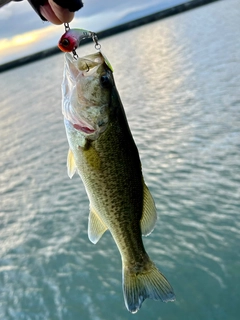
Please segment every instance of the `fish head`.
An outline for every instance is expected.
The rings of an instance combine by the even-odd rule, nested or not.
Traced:
[[[62,88],[63,99],[62,110],[66,122],[76,130],[88,136],[88,138],[94,140],[106,129],[109,119],[109,106],[111,91],[114,82],[113,78],[111,65],[101,52],[96,53],[81,58],[75,59],[68,53],[65,54],[65,64]]]

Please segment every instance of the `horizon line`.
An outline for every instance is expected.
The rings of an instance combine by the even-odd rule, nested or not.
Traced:
[[[171,7],[137,19],[112,27],[102,31],[97,32],[98,38],[101,39],[108,37],[112,35],[120,33],[137,27],[165,18],[196,8],[203,5],[209,4],[213,2],[219,1],[221,0],[191,0],[193,1],[188,1],[182,4]],[[26,56],[21,58],[16,59],[0,65],[0,73],[15,68],[22,66],[29,63],[49,57],[58,53],[61,53],[60,49],[56,46]],[[86,39],[81,42],[81,46],[87,43],[90,43],[91,39]]]

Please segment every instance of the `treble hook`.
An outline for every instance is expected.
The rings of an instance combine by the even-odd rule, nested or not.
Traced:
[[[78,59],[78,55],[75,49],[72,50],[73,57],[76,61]]]

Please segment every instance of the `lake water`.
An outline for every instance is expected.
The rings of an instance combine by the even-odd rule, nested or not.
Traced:
[[[145,301],[140,311],[132,316],[125,308],[122,293],[120,255],[110,234],[106,233],[97,245],[90,244],[87,235],[88,201],[82,182],[77,176],[70,180],[67,175],[66,162],[68,147],[61,112],[61,86],[63,66],[62,54],[0,74],[0,203],[0,319],[49,320],[126,320],[134,318],[140,320],[238,320],[240,313],[240,89],[240,0],[229,0],[218,2],[101,40],[103,51],[108,57],[114,68],[116,82],[124,105],[131,129],[140,153],[145,179],[154,197],[158,212],[158,221],[154,232],[144,240],[148,253],[169,280],[174,288],[177,298],[176,302],[167,304],[150,300]],[[92,44],[78,49],[79,55],[95,52]]]

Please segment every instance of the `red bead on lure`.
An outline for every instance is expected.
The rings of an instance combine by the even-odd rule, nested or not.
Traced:
[[[62,52],[71,52],[77,48],[82,40],[86,38],[94,38],[95,34],[92,32],[87,30],[81,29],[70,29],[64,33],[59,41],[58,46]]]

